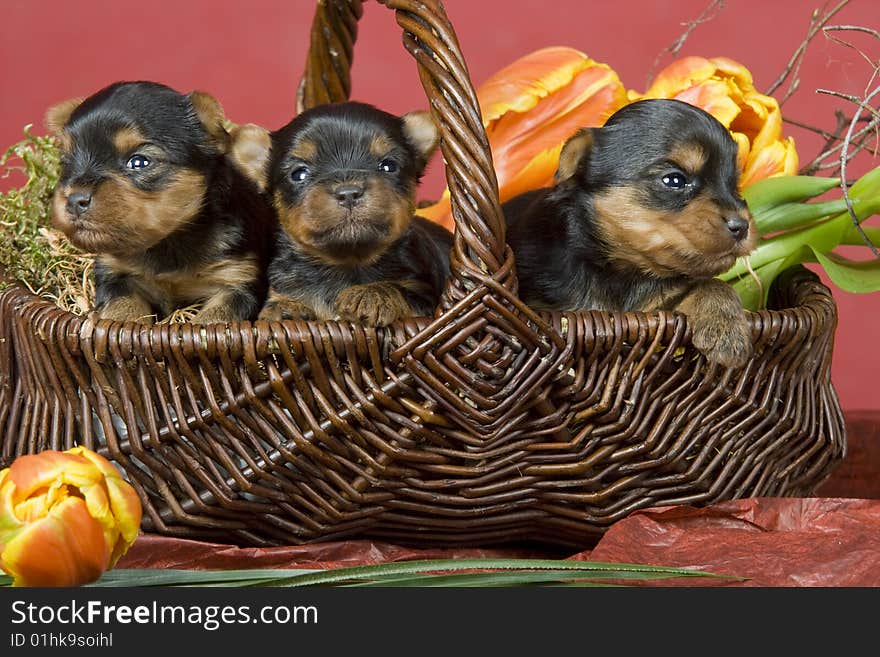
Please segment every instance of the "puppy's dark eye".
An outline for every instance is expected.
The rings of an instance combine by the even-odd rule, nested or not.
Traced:
[[[309,177],[310,173],[309,168],[302,166],[296,168],[291,172],[290,177],[292,181],[300,183],[305,181]]]
[[[390,159],[385,159],[380,162],[379,166],[379,170],[386,173],[394,173],[398,171],[398,164],[394,160]]]
[[[133,170],[139,170],[147,167],[151,164],[151,160],[144,155],[137,153],[129,158],[126,164],[126,167]]]
[[[680,172],[670,172],[663,175],[661,179],[663,185],[671,189],[683,189],[688,184],[688,180],[686,176]]]

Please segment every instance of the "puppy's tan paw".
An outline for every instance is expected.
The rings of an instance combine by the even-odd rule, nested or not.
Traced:
[[[190,321],[195,324],[200,324],[223,323],[234,321],[238,319],[232,309],[228,306],[216,305],[209,307],[204,307],[196,313]]]
[[[259,319],[272,321],[291,320],[315,320],[317,317],[315,310],[301,301],[291,298],[282,298],[277,296],[270,299],[259,313]]]
[[[116,321],[132,321],[144,324],[154,324],[156,317],[148,302],[136,296],[118,297],[111,299],[95,312],[98,318]]]
[[[744,366],[752,354],[753,348],[750,328],[744,313],[736,316],[725,316],[721,315],[709,318],[701,318],[692,320],[692,344],[711,362],[715,362],[725,367],[738,368]]]
[[[338,317],[342,320],[377,327],[386,326],[403,317],[414,314],[412,309],[398,288],[385,282],[353,286],[342,291],[337,297],[335,307]]]

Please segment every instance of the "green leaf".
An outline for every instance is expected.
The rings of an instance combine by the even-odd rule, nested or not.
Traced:
[[[854,261],[834,253],[823,253],[813,249],[816,259],[826,272],[833,283],[842,290],[853,293],[868,293],[880,290],[880,259],[875,258],[864,261]]]
[[[847,194],[852,198],[870,198],[880,196],[880,165],[860,176],[850,187]]]
[[[861,234],[856,230],[855,226],[851,226],[844,233],[841,239],[841,244],[848,245],[866,246],[865,242]],[[874,245],[880,248],[880,227],[876,227],[862,226],[862,229]]]
[[[748,186],[743,190],[742,195],[753,213],[785,203],[798,202],[818,196],[840,184],[840,179],[821,176],[775,176],[757,181]]]
[[[803,227],[817,221],[846,211],[846,202],[842,198],[829,201],[812,203],[785,203],[753,214],[758,231],[761,236],[784,230]]]
[[[787,259],[780,258],[754,270],[756,275],[760,281],[760,285],[749,272],[731,284],[740,297],[744,308],[748,310],[755,311],[765,308],[769,288],[775,278],[783,269]]]

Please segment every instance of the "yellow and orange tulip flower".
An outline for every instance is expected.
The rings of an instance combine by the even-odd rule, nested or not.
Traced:
[[[661,71],[643,94],[630,90],[627,95],[630,101],[648,98],[674,98],[702,108],[711,114],[729,129],[738,144],[741,171],[740,187],[744,188],[755,181],[775,175],[795,175],[798,165],[798,157],[792,137],[783,138],[781,112],[777,99],[756,91],[750,71],[740,63],[725,57],[708,58],[689,56],[674,61]]]
[[[95,581],[105,571],[112,568],[137,537],[142,513],[141,503],[134,489],[107,459],[83,447],[76,447],[63,452],[50,450],[18,457],[10,466],[0,472],[0,567],[13,578],[13,586],[75,586]]]
[[[618,109],[627,103],[626,91],[618,76],[608,65],[594,61],[578,50],[566,47],[549,47],[528,54],[495,73],[476,90],[482,116],[494,162],[501,203],[522,192],[551,184],[563,143],[579,128],[600,126]],[[417,210],[419,214],[451,229],[453,225],[448,188],[436,204]]]

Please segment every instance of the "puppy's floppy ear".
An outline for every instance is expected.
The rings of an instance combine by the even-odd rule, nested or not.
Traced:
[[[206,92],[196,90],[187,95],[202,125],[208,133],[211,140],[218,149],[224,153],[228,150],[230,137],[224,125],[225,120],[225,113],[219,101],[210,94]]]
[[[424,167],[439,145],[439,130],[428,111],[412,111],[402,116],[404,134],[419,155],[419,168]]]
[[[83,102],[84,98],[78,97],[63,101],[48,109],[44,118],[44,124],[48,131],[56,136],[60,135],[73,112]]]
[[[555,174],[555,181],[557,184],[573,176],[582,160],[588,156],[592,148],[593,140],[593,130],[588,128],[580,129],[566,141],[561,151],[557,170]]]
[[[267,129],[252,123],[236,126],[231,132],[228,156],[233,163],[243,174],[256,183],[261,190],[265,190],[268,182],[268,164],[271,148],[271,134]]]

